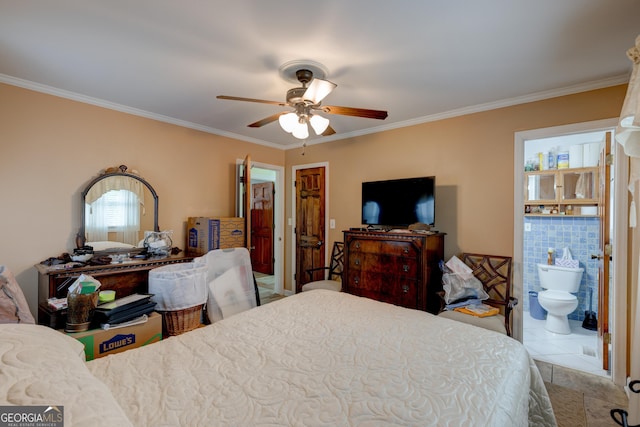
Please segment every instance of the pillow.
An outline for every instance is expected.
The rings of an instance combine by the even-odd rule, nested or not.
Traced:
[[[0,265],[0,323],[20,323],[35,324],[35,320],[30,311],[26,300],[20,287],[11,271],[5,265]]]
[[[0,330],[0,405],[21,405],[64,406],[64,425],[119,426],[128,426],[132,425],[107,386],[90,373],[84,361],[84,345],[75,339],[53,329],[41,325],[21,324],[1,324]]]
[[[99,241],[95,242],[86,242],[85,245],[93,247],[93,250],[96,252],[104,251],[112,249],[132,249],[136,247],[136,246],[129,244],[119,242],[111,241]]]

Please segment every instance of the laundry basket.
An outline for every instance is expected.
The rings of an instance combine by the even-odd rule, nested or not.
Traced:
[[[157,303],[156,309],[163,317],[163,329],[167,335],[174,336],[195,329],[201,325],[202,309],[207,299],[207,288],[206,283],[207,267],[190,262],[170,265],[156,268],[149,271],[149,293],[153,294],[151,300]]]

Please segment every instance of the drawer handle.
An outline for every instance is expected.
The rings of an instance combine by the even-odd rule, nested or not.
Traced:
[[[403,251],[405,254],[409,253],[409,249],[410,248],[406,247],[404,249],[403,247]]]
[[[355,284],[359,284],[359,278],[357,277],[356,276],[353,280]]]
[[[408,293],[409,289],[409,286],[405,284],[405,285],[402,286],[402,289],[403,293]]]
[[[360,247],[360,243],[358,242],[356,242],[354,246],[355,246],[355,248],[359,249]]]
[[[408,265],[403,265],[403,267],[402,268],[404,272],[408,272],[410,268]]]
[[[354,262],[354,264],[359,266],[360,264],[360,259],[355,259]]]

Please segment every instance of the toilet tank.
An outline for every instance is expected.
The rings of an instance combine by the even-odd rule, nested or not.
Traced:
[[[578,291],[584,269],[582,268],[570,268],[544,264],[537,264],[541,287],[545,289],[564,291],[574,293]]]

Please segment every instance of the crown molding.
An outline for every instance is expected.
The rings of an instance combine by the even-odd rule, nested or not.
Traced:
[[[236,134],[186,121],[107,101],[2,74],[0,74],[0,82],[15,86],[113,110],[208,133],[256,144],[284,150],[299,148],[305,145],[312,145],[345,139],[437,121],[536,101],[619,85],[628,83],[629,79],[628,74],[536,93],[452,110],[435,114],[369,128],[352,132],[343,133],[308,141],[301,140],[292,144],[284,145]]]

